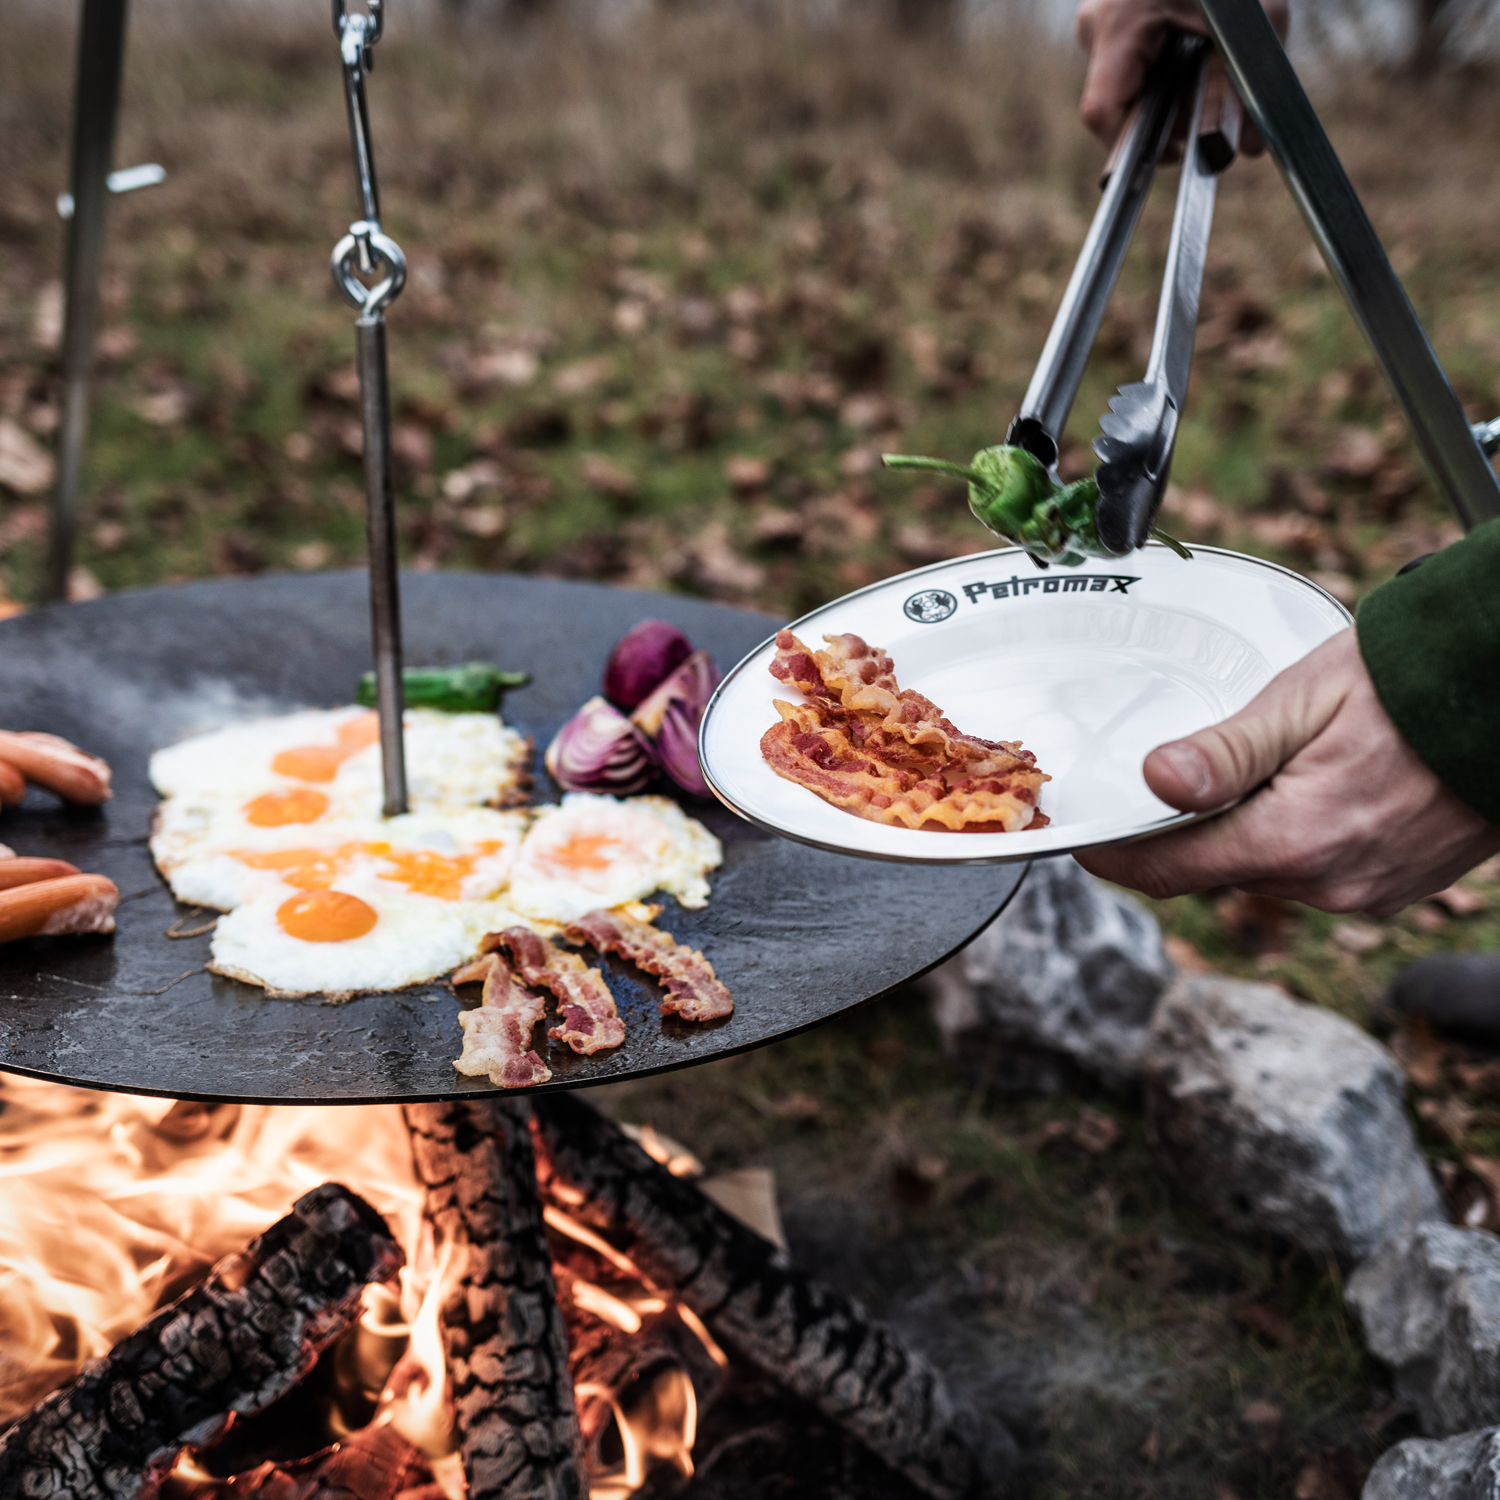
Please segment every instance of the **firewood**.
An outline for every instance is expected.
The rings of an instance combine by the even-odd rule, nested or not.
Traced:
[[[178,1472],[160,1488],[151,1485],[137,1500],[209,1500],[446,1500],[445,1493],[435,1481],[427,1458],[389,1425],[367,1426],[328,1450],[283,1463],[267,1461],[225,1479],[188,1477]]]
[[[233,1413],[257,1412],[285,1393],[312,1368],[319,1355],[359,1314],[362,1288],[395,1276],[405,1258],[379,1213],[340,1184],[327,1183],[300,1198],[290,1212],[241,1252],[216,1264],[206,1280],[164,1309],[11,1426],[0,1439],[0,1495],[40,1500],[129,1500],[138,1493],[154,1468],[184,1445],[210,1442]]]
[[[557,1302],[549,1246],[542,1218],[526,1101],[475,1100],[405,1106],[418,1176],[427,1189],[425,1212],[440,1242],[456,1241],[466,1247],[464,1269],[440,1311],[456,1421],[470,1500],[580,1500],[586,1493],[581,1440],[569,1367],[567,1334]]]
[[[904,1345],[893,1331],[874,1321],[856,1301],[793,1270],[786,1254],[722,1210],[686,1180],[673,1176],[605,1117],[570,1094],[554,1094],[533,1100],[539,1179],[544,1197],[609,1241],[657,1288],[675,1297],[700,1317],[718,1339],[857,1437],[866,1447],[936,1500],[954,1500],[973,1491],[981,1481],[978,1464],[946,1386],[931,1365]]]

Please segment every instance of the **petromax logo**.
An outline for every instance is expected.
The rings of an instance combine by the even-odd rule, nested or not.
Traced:
[[[1010,579],[994,583],[979,582],[963,585],[963,592],[970,603],[979,603],[986,593],[994,600],[1020,597],[1036,592],[1047,594],[1063,594],[1107,592],[1126,594],[1131,585],[1141,580],[1137,576],[1080,574],[1070,573],[1022,578],[1013,575]]]
[[[929,589],[914,594],[905,601],[903,609],[907,617],[918,623],[938,623],[950,617],[957,609],[957,601],[953,594],[941,589]]]

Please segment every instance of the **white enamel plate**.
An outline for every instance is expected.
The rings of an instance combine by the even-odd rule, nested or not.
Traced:
[[[1143,837],[1195,819],[1168,807],[1148,790],[1140,767],[1150,748],[1226,718],[1243,707],[1277,674],[1352,622],[1347,609],[1311,581],[1276,565],[1220,549],[1194,546],[1191,562],[1154,543],[1129,556],[1075,569],[1037,570],[1017,547],[971,555],[901,574],[824,606],[789,626],[810,648],[821,648],[823,635],[853,632],[892,656],[899,684],[928,696],[962,730],[989,739],[1021,740],[1051,777],[1038,802],[1052,822],[1042,830],[1006,834],[911,830],[862,819],[777,776],[760,755],[760,736],[778,720],[774,700],[801,700],[796,690],[771,678],[772,639],[737,664],[714,694],[701,725],[698,748],[709,787],[734,812],[776,834],[839,853],[915,863],[990,863],[1034,858]]]

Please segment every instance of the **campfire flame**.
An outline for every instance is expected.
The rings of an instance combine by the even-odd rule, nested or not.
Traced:
[[[408,1256],[399,1287],[367,1287],[352,1356],[353,1381],[376,1400],[374,1423],[386,1423],[426,1456],[448,1500],[465,1495],[444,1356],[439,1312],[463,1273],[463,1246],[433,1243],[413,1165],[408,1131],[399,1107],[211,1106],[81,1090],[7,1075],[0,1093],[0,1429],[69,1379],[276,1220],[307,1190],[329,1180],[342,1182],[379,1210]],[[698,1404],[691,1377],[681,1364],[666,1359],[634,1374],[626,1391],[581,1381],[578,1403],[605,1402],[613,1415],[624,1460],[591,1480],[591,1500],[624,1500],[644,1483],[651,1463],[667,1463],[689,1476]],[[728,1360],[697,1317],[653,1288],[626,1255],[550,1204],[544,1214],[550,1229],[593,1254],[608,1287],[576,1276],[570,1282],[575,1307],[630,1337],[648,1320],[674,1311],[720,1367]],[[186,1451],[176,1467],[183,1478],[208,1478]],[[649,1141],[680,1172],[690,1164]]]

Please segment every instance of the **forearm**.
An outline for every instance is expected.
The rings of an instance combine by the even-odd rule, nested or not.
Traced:
[[[1384,585],[1363,602],[1356,627],[1362,656],[1384,709],[1418,757],[1451,792],[1490,823],[1500,827],[1500,521],[1490,521],[1411,572]]]

